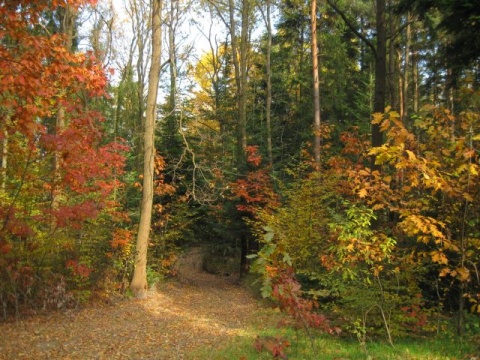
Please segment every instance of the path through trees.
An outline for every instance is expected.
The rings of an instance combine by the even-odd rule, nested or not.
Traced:
[[[164,359],[195,359],[191,352],[202,348],[211,349],[212,353],[233,338],[246,333],[246,329],[261,321],[267,324],[267,319],[259,319],[259,306],[257,302],[247,290],[232,283],[230,278],[216,276],[204,273],[198,265],[199,254],[198,249],[193,249],[187,256],[182,258],[179,269],[181,281],[165,283],[159,286],[159,290],[150,291],[147,299],[122,301],[114,305],[97,306],[79,311],[62,312],[44,317],[40,316],[0,325],[0,359]]]

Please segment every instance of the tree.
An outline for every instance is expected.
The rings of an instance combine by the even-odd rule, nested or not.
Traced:
[[[375,85],[373,107],[373,113],[383,113],[385,109],[386,89],[386,78],[387,74],[386,61],[387,50],[386,21],[385,17],[386,9],[386,0],[380,0],[376,1],[376,45],[362,33],[354,22],[350,20],[346,13],[341,9],[337,5],[333,0],[327,0],[327,3],[340,15],[347,25],[373,52],[375,59]],[[378,124],[372,124],[371,132],[372,146],[381,146],[383,142],[383,135]],[[374,159],[373,157],[371,167],[375,168]]]
[[[270,168],[274,171],[273,162],[272,137],[272,122],[271,117],[272,94],[272,80],[271,65],[272,43],[272,33],[271,10],[271,1],[267,0],[265,6],[266,4],[266,16],[261,6],[260,7],[267,31],[266,63],[265,65],[266,69],[266,81],[267,85],[266,106],[266,114],[265,116],[266,120],[267,142],[267,148],[268,160]]]
[[[154,143],[155,131],[155,122],[157,114],[157,100],[161,66],[161,57],[162,35],[161,27],[162,23],[161,17],[162,11],[162,0],[151,0],[151,7],[152,31],[152,57],[150,66],[146,110],[146,116],[144,134],[144,160],[143,183],[143,191],[140,220],[137,239],[134,274],[130,286],[131,289],[138,298],[146,298],[148,287],[146,274],[147,258],[147,253],[151,223],[154,186],[154,165],[156,152]]]
[[[56,286],[64,292],[67,285],[63,274],[69,282],[80,271],[85,282],[98,260],[90,258],[91,266],[81,262],[88,247],[98,240],[97,244],[108,245],[108,239],[99,235],[93,240],[87,235],[91,228],[97,230],[102,218],[112,220],[116,204],[112,199],[112,193],[121,186],[114,174],[122,174],[124,161],[121,151],[126,150],[123,145],[104,140],[102,128],[103,116],[91,106],[92,101],[107,98],[106,87],[107,80],[103,68],[91,52],[72,52],[72,29],[62,32],[46,26],[52,14],[51,1],[22,1],[20,5],[9,2],[0,4],[0,73],[0,97],[2,146],[2,186],[0,192],[0,213],[3,220],[0,226],[0,245],[2,256],[0,260],[0,296],[13,302],[17,311],[20,297],[29,302],[31,297],[49,296],[49,286]],[[78,0],[67,4],[72,14],[90,2]],[[54,2],[58,13],[65,14],[64,2]],[[54,300],[56,307],[65,304],[65,293]]]
[[[312,62],[313,84],[313,93],[314,115],[314,136],[315,142],[314,149],[315,161],[320,165],[321,141],[321,124],[320,101],[320,86],[319,71],[318,56],[317,33],[317,4],[316,0],[311,0],[311,50]]]
[[[480,58],[480,41],[476,35],[480,30],[480,10],[477,3],[471,0],[454,1],[448,0],[435,1],[431,0],[423,0],[419,1],[407,0],[403,0],[399,2],[398,9],[401,12],[413,11],[428,23],[434,14],[441,16],[435,27],[436,31],[444,31],[450,36],[446,44],[442,44],[441,50],[442,54],[447,60],[449,64],[454,70],[456,75],[460,75],[461,71],[476,63]]]

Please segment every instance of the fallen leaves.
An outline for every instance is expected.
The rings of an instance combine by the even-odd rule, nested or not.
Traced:
[[[189,275],[185,283],[175,282],[165,283],[160,290],[150,292],[146,300],[126,300],[118,303],[114,306],[98,305],[75,312],[58,313],[25,319],[15,323],[5,323],[0,325],[0,359],[10,360],[35,359],[192,359],[191,353],[200,348],[217,348],[240,334],[256,316],[259,309],[257,302],[247,290],[235,285],[228,279],[203,273],[199,270],[190,269],[182,272]]]

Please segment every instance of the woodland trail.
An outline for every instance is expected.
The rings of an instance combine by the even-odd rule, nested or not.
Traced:
[[[178,273],[179,281],[162,283],[157,290],[151,291],[147,299],[140,300],[134,299],[119,302],[114,305],[95,306],[76,311],[60,312],[48,315],[29,318],[16,322],[0,324],[0,359],[10,360],[26,359],[201,359],[198,355],[198,349],[209,349],[201,352],[211,354],[237,336],[243,336],[250,323],[268,322],[267,315],[262,315],[259,304],[247,290],[233,283],[232,279],[208,274],[201,270],[202,249],[194,248],[179,260]]]

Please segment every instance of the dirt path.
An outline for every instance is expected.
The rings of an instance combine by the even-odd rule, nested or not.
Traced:
[[[234,284],[230,278],[217,277],[201,271],[201,249],[193,249],[180,260],[178,269],[180,281],[162,284],[159,290],[151,292],[147,299],[122,301],[114,305],[88,308],[83,310],[58,313],[45,317],[37,317],[0,325],[0,359],[173,359],[196,359],[192,351],[200,348],[211,349],[212,353],[219,347],[235,337],[245,335],[245,330],[254,319],[258,323],[259,304],[246,290]]]

